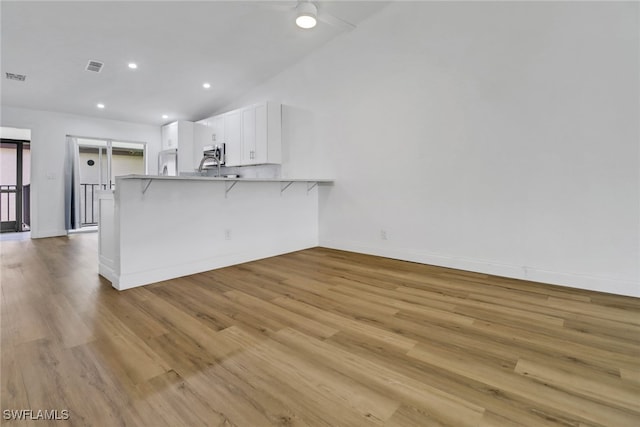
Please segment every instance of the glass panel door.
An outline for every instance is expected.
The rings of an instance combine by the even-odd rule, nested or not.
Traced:
[[[30,175],[30,145],[28,141],[22,141],[0,138],[0,232],[17,232],[29,230],[30,222],[30,187],[29,183]]]
[[[107,145],[107,141],[91,140],[82,140],[78,139],[79,163],[79,181],[77,190],[80,212],[80,227],[93,226],[97,225],[98,213],[98,208],[97,191],[107,188],[108,182]]]
[[[140,143],[117,141],[107,139],[77,138],[79,157],[79,183],[76,189],[80,203],[80,227],[96,226],[98,218],[98,191],[115,189],[115,177],[130,174],[146,174],[145,152],[146,144]]]
[[[120,176],[134,174],[145,174],[146,170],[144,158],[145,146],[146,144],[116,141],[111,141],[111,164],[110,169],[115,185],[115,177]]]

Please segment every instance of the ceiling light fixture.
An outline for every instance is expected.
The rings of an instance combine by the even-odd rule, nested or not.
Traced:
[[[98,103],[97,106],[97,108],[102,109],[106,108],[105,107],[105,105],[101,103]]]
[[[132,62],[133,63],[129,63],[128,66],[131,69],[137,69],[138,65],[137,67],[137,64]]]
[[[208,89],[211,87],[210,83],[204,83],[203,86],[203,88]]]
[[[317,22],[317,9],[315,5],[310,2],[300,2],[296,8],[296,25],[301,28],[306,29],[310,29],[316,26]]]
[[[168,119],[168,115],[164,114],[162,116],[163,119]]]

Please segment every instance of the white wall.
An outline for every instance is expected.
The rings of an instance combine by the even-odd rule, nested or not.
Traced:
[[[64,216],[64,174],[66,146],[66,135],[146,142],[149,173],[153,174],[157,172],[157,155],[160,145],[160,127],[67,114],[2,106],[0,125],[6,126],[31,129],[32,196],[31,213],[32,237],[46,237],[66,234]]]
[[[582,2],[553,3],[549,2],[400,2],[391,4],[350,33],[335,40],[237,101],[231,108],[266,99],[283,102],[284,163],[281,170],[284,177],[327,176],[337,179],[334,187],[323,195],[320,207],[321,245],[434,264],[616,293],[640,296],[639,209],[638,3]],[[381,240],[381,229],[387,232],[387,240]]]

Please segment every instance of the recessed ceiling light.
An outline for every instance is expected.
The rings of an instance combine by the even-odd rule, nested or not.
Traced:
[[[204,83],[203,86],[203,88],[208,89],[211,87],[210,83]]]
[[[163,119],[168,119],[168,115],[165,114],[163,115],[162,116]]]
[[[98,103],[97,106],[97,108],[102,109],[106,108],[105,107],[105,105],[101,103]]]
[[[137,64],[132,62],[133,63],[129,63],[128,66],[131,69],[137,69],[138,65],[137,67]]]

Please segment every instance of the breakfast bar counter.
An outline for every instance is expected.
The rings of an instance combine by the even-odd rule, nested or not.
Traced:
[[[225,178],[194,176],[166,176],[128,175],[116,178],[116,191],[102,191],[99,196],[99,273],[110,281],[115,288],[121,290],[196,273],[313,247],[318,245],[318,195],[330,189],[333,180],[296,178]]]

